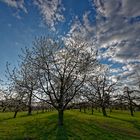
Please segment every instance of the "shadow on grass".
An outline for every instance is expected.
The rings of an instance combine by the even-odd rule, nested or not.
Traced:
[[[72,112],[67,112],[65,113],[64,126],[60,127],[57,126],[58,117],[56,112],[52,113],[46,113],[42,116],[41,114],[36,117],[31,118],[26,115],[22,114],[22,116],[18,116],[22,119],[17,119],[18,125],[16,126],[18,129],[16,131],[17,133],[12,132],[10,137],[9,135],[10,140],[58,140],[66,140],[70,139],[81,140],[79,139],[88,140],[111,140],[115,138],[117,140],[122,140],[127,139],[132,140],[136,139],[130,138],[122,133],[122,134],[116,129],[112,130],[112,127],[111,129],[103,128],[100,124],[96,123],[96,118],[92,120],[92,117],[87,118],[87,115],[83,115],[81,116],[80,112],[80,118],[79,115]],[[116,116],[110,116],[110,118],[116,119],[129,122],[134,124],[135,125],[137,124],[136,120],[132,121],[127,120],[115,117]],[[34,114],[30,116],[35,116],[38,114]],[[17,131],[18,130],[21,129],[18,134],[18,132]],[[23,118],[22,117],[25,117],[25,119]],[[139,128],[139,123],[138,126]]]
[[[16,118],[13,117],[14,115],[10,117],[1,119],[0,122],[9,120],[14,119],[12,120],[19,118],[30,117],[40,115],[38,114],[33,114],[27,115],[29,114],[25,114],[21,115],[17,115]],[[39,113],[42,114],[44,113]],[[13,112],[13,114],[14,114],[14,113]]]
[[[110,118],[117,119],[115,120],[125,121],[125,122],[133,124],[133,125],[136,129],[140,130],[140,125],[137,120],[127,120],[120,118],[119,118],[112,116],[107,116]]]
[[[56,140],[68,140],[68,137],[67,132],[64,126],[60,126],[62,127],[57,127]]]
[[[24,124],[24,130],[25,140],[29,138],[34,140],[35,139],[48,140],[52,139],[53,140],[68,140],[67,132],[65,126],[59,127],[58,128],[57,121],[57,114],[50,114],[50,115],[45,117],[45,116],[42,118],[36,118],[32,121],[28,121],[25,123]]]
[[[12,119],[20,118],[24,117],[33,116],[37,115],[38,114],[33,114],[29,115],[26,113],[27,114],[23,114],[21,115],[19,111],[17,115],[15,118],[14,117],[14,112],[11,112],[11,113],[10,117],[0,119],[0,121],[4,121]],[[4,114],[4,113],[3,112],[3,114]]]
[[[5,118],[1,120],[0,121],[1,122],[13,119],[16,119],[12,117],[8,117],[10,118]]]

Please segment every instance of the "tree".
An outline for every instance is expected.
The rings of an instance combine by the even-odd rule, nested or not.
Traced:
[[[97,107],[97,100],[95,94],[96,96],[96,93],[93,89],[92,85],[89,84],[91,83],[86,82],[86,83],[83,87],[81,93],[83,97],[86,101],[87,102],[89,102],[91,107],[92,114],[93,116],[94,109],[93,109],[96,105]]]
[[[133,111],[134,113],[134,107],[137,106],[137,103],[140,98],[138,94],[136,93],[140,91],[136,90],[132,90],[134,89],[131,90],[129,87],[125,86],[127,87],[124,87],[124,92],[123,97],[126,105],[127,104],[128,105],[130,112],[131,116],[135,116],[134,115]]]
[[[114,87],[116,83],[117,82],[112,82],[112,81],[108,79],[106,75],[100,75],[102,74],[95,76],[91,76],[88,82],[89,82],[90,89],[92,89],[92,93],[91,91],[87,96],[87,98],[91,101],[93,102],[91,103],[96,103],[97,105],[97,106],[101,107],[103,115],[103,116],[107,116],[106,109],[106,107],[108,107],[110,103],[111,94],[110,96],[110,94],[114,92],[115,88]]]
[[[6,90],[2,89],[0,89],[0,103],[1,111],[4,112],[5,112],[6,109],[9,108],[9,101],[8,103],[9,99],[9,95],[10,96]]]
[[[25,109],[27,100],[26,99],[24,96],[25,95],[21,90],[16,87],[16,88],[11,86],[11,84],[9,88],[8,86],[7,89],[3,90],[1,90],[2,94],[0,94],[4,96],[2,96],[2,100],[0,100],[1,105],[2,109],[2,112],[6,111],[5,110],[9,111],[13,111],[14,112],[14,116],[13,116],[15,119],[18,112],[19,111]],[[19,93],[20,91],[20,95]]]
[[[20,95],[18,96],[22,96],[20,94],[24,93],[24,97],[25,95],[27,99],[28,115],[31,115],[32,113],[32,107],[33,93],[37,90],[38,86],[38,79],[37,75],[38,76],[35,68],[31,62],[32,61],[29,61],[31,56],[31,52],[27,49],[24,49],[26,50],[22,52],[25,53],[21,56],[20,57],[21,62],[18,69],[16,68],[13,69],[12,72],[9,70],[9,66],[7,63],[7,70],[8,76],[11,81],[11,85],[13,86],[15,91],[17,91],[16,93]]]
[[[81,42],[71,41],[67,42],[53,39],[45,37],[42,37],[35,40],[34,43],[33,53],[32,62],[38,71],[38,75],[40,86],[36,95],[36,97],[40,99],[43,93],[43,99],[44,101],[44,97],[47,103],[52,105],[58,112],[58,125],[61,126],[63,125],[63,113],[67,106],[73,99],[76,96],[83,85],[87,76],[91,70],[92,70],[96,63],[96,54],[88,44]]]
[[[17,91],[19,92],[15,91],[15,88],[14,91],[10,91],[12,92],[11,95],[9,102],[10,102],[10,106],[12,109],[13,112],[14,110],[14,114],[13,118],[16,118],[17,114],[20,110],[25,110],[23,109],[27,107],[26,106],[27,98],[25,97],[25,93],[21,91]]]

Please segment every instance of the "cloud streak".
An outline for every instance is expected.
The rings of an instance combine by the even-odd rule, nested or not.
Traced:
[[[120,76],[123,83],[129,83],[129,84],[134,81],[135,74],[140,72],[140,31],[140,9],[140,1],[138,0],[133,0],[135,1],[129,0],[94,0],[92,1],[96,6],[97,13],[96,22],[97,22],[96,27],[96,35],[98,39],[98,43],[100,47],[100,51],[101,59],[106,59],[113,62],[122,63],[124,66],[122,70],[118,72],[118,76]]]
[[[55,29],[55,25],[59,22],[61,21],[61,23],[64,19],[64,17],[62,13],[65,9],[64,8],[62,5],[62,4],[61,0],[50,0],[52,1],[46,0],[35,0],[34,3],[38,8],[43,18],[43,21],[50,27],[54,30]]]
[[[26,13],[28,13],[28,12],[25,6],[24,0],[17,0],[19,1],[15,0],[0,0],[0,1],[5,3],[9,5],[11,7],[22,10]]]
[[[36,6],[38,8],[43,20],[46,25],[47,23],[48,27],[49,27],[53,30],[55,30],[55,25],[59,22],[60,22],[64,21],[64,17],[62,13],[63,13],[65,9],[62,4],[62,1],[60,0],[32,0],[32,4]],[[26,7],[25,6],[25,0],[0,0],[0,1],[5,3],[11,7],[12,7],[18,10],[21,10],[27,14],[28,12]],[[21,17],[16,13],[15,14],[17,18],[19,18]]]
[[[106,53],[110,54],[111,58],[112,57],[111,55],[115,49],[116,54],[115,52],[113,56],[115,58],[114,59],[122,62],[129,61],[139,61],[140,55],[140,49],[139,45],[140,41],[140,31],[139,33],[140,27],[140,21],[133,21],[133,24],[132,22],[132,18],[133,20],[138,17],[135,16],[140,16],[140,1],[138,0],[134,0],[132,3],[132,0],[122,0],[124,1],[118,0],[94,0],[95,3],[97,8],[97,36],[99,40],[99,45],[100,43],[101,47],[107,48]],[[115,44],[117,45],[112,49],[111,49],[114,43]]]

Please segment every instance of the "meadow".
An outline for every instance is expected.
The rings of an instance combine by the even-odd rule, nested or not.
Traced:
[[[64,113],[64,126],[62,127],[58,127],[57,124],[57,112],[55,111],[51,112],[39,113],[33,112],[33,114],[29,116],[27,116],[27,112],[22,112],[18,113],[17,118],[13,119],[13,113],[11,112],[0,113],[0,140],[140,140],[140,112],[135,112],[134,117],[131,117],[128,111],[124,111],[114,110],[110,113],[108,110],[108,117],[103,117],[101,112],[96,111],[95,110],[93,115],[92,116],[90,110],[85,113],[83,112],[79,112],[79,110],[66,110]]]

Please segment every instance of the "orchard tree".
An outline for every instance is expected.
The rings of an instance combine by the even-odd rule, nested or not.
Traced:
[[[0,107],[2,112],[5,112],[8,107],[9,109],[9,96],[10,96],[6,90],[4,89],[0,89]]]
[[[70,40],[64,41],[60,41],[59,39],[55,39],[44,37],[43,37],[36,39],[34,42],[33,55],[31,60],[34,65],[38,71],[38,77],[40,85],[40,89],[39,87],[37,94],[36,92],[36,97],[40,99],[43,93],[43,100],[44,100],[49,104],[53,106],[58,112],[58,125],[61,126],[63,125],[63,113],[67,106],[73,99],[76,96],[83,85],[89,73],[90,72],[94,70],[96,63],[96,54],[94,50],[93,52],[92,46],[90,46],[86,43],[79,41]]]
[[[109,105],[111,100],[109,99],[111,99],[111,95],[115,90],[115,88],[116,82],[114,82],[108,78],[105,72],[104,74],[94,75],[90,77],[88,81],[90,89],[92,89],[88,95],[87,94],[88,99],[92,101],[92,102],[97,104],[97,106],[101,107],[103,115],[103,116],[107,116],[106,109]]]
[[[24,98],[24,95],[26,94],[22,93],[21,93],[22,91],[20,90],[19,92],[17,88],[16,87],[16,91],[14,86],[14,89],[11,85],[10,87],[6,87],[8,88],[2,91],[3,94],[1,102],[2,112],[6,111],[5,110],[9,111],[13,111],[14,112],[14,116],[12,117],[16,118],[16,116],[18,112],[18,111],[23,110],[26,106],[26,98]],[[18,91],[18,94],[17,92]],[[19,93],[20,92],[20,94]]]
[[[139,106],[136,104],[138,104],[140,100],[140,97],[139,92],[140,94],[139,90],[131,89],[130,88],[126,86],[125,88],[124,86],[124,89],[123,93],[124,91],[123,97],[125,104],[127,104],[128,107],[130,111],[131,116],[134,116],[134,107]]]
[[[14,88],[14,89],[16,92],[17,95],[18,93],[20,98],[21,95],[19,94],[23,94],[23,92],[25,97],[26,95],[27,103],[28,111],[28,115],[31,115],[32,113],[32,106],[33,96],[34,98],[33,93],[37,91],[38,85],[38,76],[35,68],[31,62],[33,61],[29,61],[31,56],[31,51],[30,51],[27,49],[25,49],[22,56],[20,56],[20,61],[19,68],[14,68],[12,71],[12,73],[9,69],[9,65],[7,63],[7,72],[9,79],[10,81],[11,79],[11,84]]]
[[[93,116],[94,108],[95,107],[97,107],[97,101],[96,94],[95,90],[94,90],[92,85],[87,82],[86,83],[83,87],[82,89],[84,90],[81,91],[81,95],[82,95],[85,100],[86,98],[87,103],[88,101],[91,107],[92,114]]]
[[[14,115],[13,118],[16,118],[18,112],[24,110],[26,107],[27,98],[25,93],[23,92],[25,91],[21,91],[20,87],[19,90],[17,86],[15,89],[15,87],[10,91],[9,91],[11,94],[9,102],[10,104],[11,110],[14,111]]]

